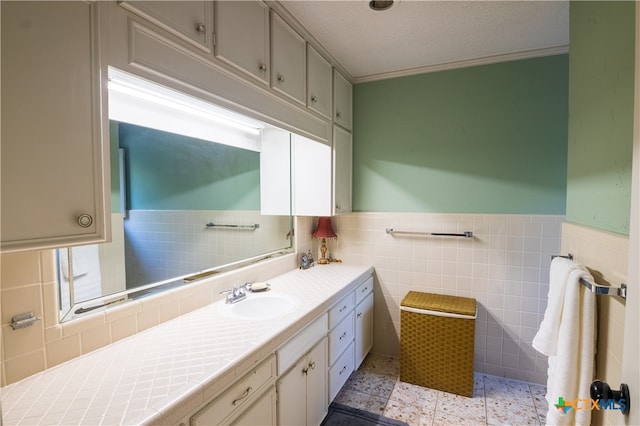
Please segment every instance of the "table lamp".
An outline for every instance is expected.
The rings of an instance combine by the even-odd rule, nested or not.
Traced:
[[[338,238],[333,229],[330,217],[319,217],[318,222],[317,228],[312,234],[312,238],[322,238],[321,249],[321,258],[316,262],[319,264],[328,264],[329,262],[325,255],[327,250],[326,241],[327,238]]]

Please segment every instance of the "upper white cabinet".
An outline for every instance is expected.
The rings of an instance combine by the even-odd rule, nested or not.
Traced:
[[[328,119],[331,119],[332,99],[332,75],[333,69],[330,63],[321,56],[309,43],[307,46],[307,107]]]
[[[208,53],[212,52],[213,38],[213,3],[209,1],[120,1],[120,5],[125,8],[170,32],[194,46]]]
[[[300,103],[305,104],[306,72],[306,41],[299,35],[281,18],[274,12],[272,12],[271,29],[271,60],[272,64],[271,81],[272,88],[278,92],[283,94]]]
[[[334,214],[342,214],[352,212],[352,134],[337,126],[334,126],[333,135],[333,176]]]
[[[336,70],[334,68],[334,77],[333,96],[334,100],[333,117],[334,122],[349,130],[352,130],[352,86],[350,82]]]
[[[293,135],[292,141],[293,195],[293,214],[303,216],[333,216],[332,201],[332,149],[330,145],[323,144],[298,135]]]
[[[109,221],[104,219],[110,210],[108,197],[109,167],[106,109],[102,81],[106,76],[98,44],[98,5],[86,2],[1,2],[1,116],[1,247],[3,252],[106,241],[109,231]]]
[[[217,58],[266,84],[269,83],[270,70],[269,45],[269,9],[264,3],[255,1],[215,1],[215,20],[215,46],[214,51]]]

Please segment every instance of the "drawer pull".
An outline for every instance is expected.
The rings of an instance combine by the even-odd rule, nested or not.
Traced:
[[[362,312],[360,312],[357,314],[357,318],[360,318],[362,316]]]
[[[362,293],[363,293],[368,290],[368,286],[366,287],[363,289],[362,288]]]
[[[342,366],[344,367],[340,370],[339,375],[341,375],[346,371],[347,367],[346,366]]]
[[[313,370],[313,368],[314,370],[316,365],[315,361],[313,361],[309,363],[309,368]]]
[[[252,387],[248,387],[245,392],[242,396],[234,400],[233,399],[232,405],[236,405],[243,400],[247,398],[252,390]]]
[[[346,330],[339,338],[339,340],[341,340],[347,336]]]
[[[347,305],[344,305],[339,311],[340,313],[344,311],[346,308],[347,310]]]

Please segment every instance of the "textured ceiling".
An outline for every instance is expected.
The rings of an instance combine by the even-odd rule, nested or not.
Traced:
[[[412,70],[419,73],[421,69],[447,64],[454,65],[459,62],[529,51],[531,56],[567,50],[569,35],[569,5],[567,1],[463,1],[399,0],[388,10],[381,12],[370,10],[367,0],[328,0],[320,1],[308,0],[298,1],[286,0],[279,3],[304,26],[334,57],[356,81],[369,79],[382,78],[387,74]]]

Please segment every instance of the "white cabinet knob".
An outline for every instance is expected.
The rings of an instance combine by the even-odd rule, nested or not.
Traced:
[[[279,81],[277,82],[284,83],[285,81],[285,79],[283,75],[278,75],[277,80]]]
[[[206,26],[202,23],[200,22],[196,24],[196,31],[201,34],[206,34]]]
[[[311,102],[316,103],[318,99],[317,98],[316,96],[312,96],[311,98]]]
[[[93,223],[93,219],[91,215],[87,214],[82,214],[77,218],[77,222],[80,227],[85,228],[90,227]]]
[[[259,66],[259,70],[262,72],[266,72],[267,68],[266,64],[262,63]]]

